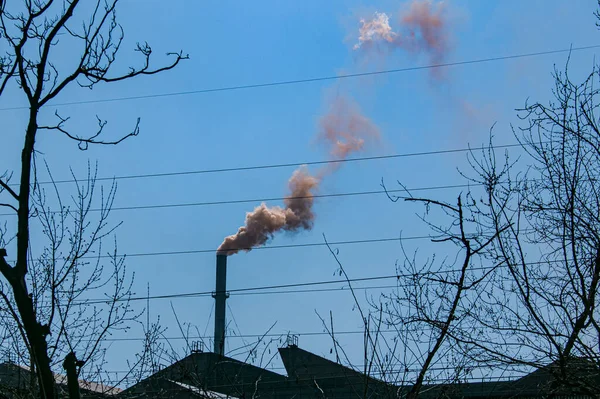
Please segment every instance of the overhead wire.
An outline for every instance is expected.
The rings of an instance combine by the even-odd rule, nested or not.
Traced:
[[[428,239],[433,239],[432,235],[424,235],[422,236],[412,236],[402,237],[402,236],[352,240],[324,242],[324,241],[295,244],[288,244],[253,247],[238,247],[228,249],[231,251],[249,251],[298,248],[317,247],[341,245],[351,245],[377,243],[394,242]],[[122,258],[158,256],[175,255],[184,255],[208,253],[216,253],[216,248],[209,249],[188,250],[174,251],[144,252],[137,253],[108,255],[94,255],[80,257],[79,259],[83,259]],[[12,258],[6,262],[16,262]]]
[[[196,90],[192,91],[179,92],[96,100],[81,101],[52,104],[56,107],[79,104],[88,104],[149,98],[164,97],[255,88],[287,85],[320,81],[412,71],[417,70],[478,63],[527,57],[598,48],[600,45],[514,55],[431,65],[360,73],[274,82]],[[112,178],[100,178],[96,180],[130,179],[135,178],[156,177],[206,173],[229,172],[239,170],[246,170],[287,167],[305,164],[319,164],[337,162],[342,161],[318,161],[311,163],[306,163],[267,165],[248,167],[165,173],[116,177]],[[441,153],[457,152],[462,150],[448,150],[437,152],[404,154],[376,157],[368,157],[345,160],[342,162],[348,162],[422,155]],[[196,203],[194,204],[158,205],[142,207],[124,207],[120,210],[155,208],[164,207],[211,205],[215,203]],[[352,244],[372,242],[396,241],[400,238],[391,239],[360,240],[330,243],[330,245]],[[306,244],[264,247],[255,249],[282,248],[327,245],[327,243]],[[385,193],[383,191],[376,192],[346,193],[325,195],[321,197],[329,197],[351,195],[364,195]],[[350,281],[363,281],[381,278],[400,278],[396,275],[391,276],[335,281],[339,283],[346,283]],[[312,283],[269,286],[269,288],[277,288],[307,285]],[[28,107],[9,107],[0,109],[0,111],[23,109]],[[175,253],[153,253],[151,254],[134,254],[128,256],[144,256]],[[210,250],[178,252],[185,253],[214,252],[214,248]],[[298,335],[320,335],[329,333],[308,332]],[[349,332],[340,331],[335,334],[364,333],[361,331]],[[496,146],[496,148],[503,148],[519,146],[516,144],[508,146]],[[432,238],[428,237],[408,237],[403,239]],[[317,282],[311,284],[327,284],[333,282]],[[242,200],[238,202],[253,202],[257,200]],[[235,203],[235,201],[225,201],[219,203]],[[70,181],[58,181],[54,183],[65,183]],[[265,336],[263,333],[255,337]],[[281,334],[273,334],[273,336],[281,336]],[[107,340],[119,340],[117,338]],[[142,300],[150,297],[143,297]],[[248,289],[238,289],[242,291]]]
[[[228,302],[226,304],[229,314],[230,314],[236,328],[237,328],[238,332],[237,336],[241,336],[242,334],[241,330],[238,324],[233,311]],[[242,341],[245,346],[251,345],[246,342],[246,341],[242,336]],[[232,329],[233,335],[235,335],[235,330]],[[232,351],[238,350],[241,348],[237,348]],[[230,349],[230,353],[232,352]]]
[[[232,91],[262,88],[292,85],[326,81],[391,74],[464,65],[478,64],[505,60],[518,59],[563,53],[580,51],[600,48],[600,45],[592,45],[588,46],[571,47],[567,49],[562,49],[516,54],[467,60],[408,67],[374,71],[333,75],[309,78],[286,80],[240,85],[225,86],[210,88],[164,93],[130,96],[90,100],[82,100],[58,103],[50,103],[47,107],[61,107],[75,105],[94,104],[157,98]],[[4,111],[29,109],[29,106],[15,106],[0,108],[0,111]]]
[[[390,288],[407,287],[412,285],[392,285],[357,287],[350,287],[346,285],[352,283],[393,279],[398,280],[406,278],[426,278],[430,276],[449,275],[447,274],[458,273],[463,269],[450,269],[446,270],[432,270],[424,272],[404,273],[399,273],[388,275],[372,276],[344,279],[324,280],[296,283],[270,285],[250,287],[237,288],[226,290],[231,295],[265,295],[299,293],[330,292],[340,292],[352,290],[364,290]],[[200,291],[198,292],[178,293],[148,296],[142,296],[118,299],[119,300],[103,299],[91,299],[78,301],[74,304],[83,304],[87,305],[117,302],[128,302],[148,300],[184,298],[191,298],[212,296],[215,291]],[[469,272],[488,272],[498,268],[506,268],[506,265],[470,267]],[[331,285],[334,284],[345,284],[340,288],[296,290],[286,290],[289,288],[310,287],[326,285]],[[545,261],[529,262],[528,265],[541,264],[546,264],[552,261]],[[551,279],[551,276],[539,277],[545,281]],[[536,279],[532,275],[530,279]]]
[[[334,159],[311,161],[283,163],[274,163],[268,164],[218,168],[168,172],[124,175],[111,177],[106,176],[88,180],[100,181],[126,180],[130,179],[153,178],[206,174],[224,173],[244,171],[285,168],[304,166],[311,166],[380,160],[391,159],[448,154],[473,151],[475,150],[502,149],[521,147],[521,143],[513,143],[511,144],[505,144],[489,146],[465,147],[461,148],[414,152],[392,154],[373,156],[357,157],[342,159]],[[87,178],[81,179],[71,179],[53,180],[37,182],[37,184],[58,184],[82,182],[88,181]]]
[[[295,283],[265,286],[249,287],[228,290],[227,292],[232,296],[265,295],[292,294],[307,293],[330,292],[342,292],[379,289],[401,288],[412,287],[412,284],[379,285],[373,286],[348,286],[349,283],[388,279],[394,279],[399,280],[403,278],[426,278],[433,276],[460,272],[460,269],[443,270],[411,273],[402,273],[391,275],[332,280],[323,280],[312,282]],[[198,292],[179,293],[139,297],[122,298],[117,300],[111,299],[91,299],[74,301],[72,305],[93,305],[116,302],[131,302],[144,300],[188,298],[196,298],[213,296],[214,291],[202,291]],[[330,284],[343,284],[341,287],[333,288],[293,290],[287,288],[326,285]],[[472,271],[486,272],[503,265],[480,267],[473,267],[468,270]],[[531,262],[529,264],[540,264],[548,262]],[[208,328],[208,321],[204,333],[205,335]],[[545,276],[544,281],[552,277]],[[212,308],[208,318],[212,316]]]
[[[398,274],[393,275],[376,276],[347,279],[325,280],[299,283],[283,284],[229,289],[227,292],[234,295],[241,293],[287,288],[314,286],[336,284],[342,284],[350,282],[356,282],[373,281],[389,279],[399,279],[406,275]],[[119,301],[137,301],[151,299],[167,299],[189,297],[199,297],[212,295],[213,291],[203,291],[199,292],[179,293],[175,294],[157,295],[141,297],[134,297],[126,299],[122,299]],[[95,304],[106,303],[108,299],[94,299],[92,300],[83,300],[77,303],[82,304]]]
[[[429,376],[427,379],[428,384],[447,384],[453,382],[459,383],[512,382],[526,375],[529,375],[532,371],[521,370],[511,367],[509,371],[513,374],[506,375],[484,375],[480,376],[446,377],[440,375],[435,377]],[[193,384],[193,381],[189,381],[180,387],[165,387],[163,386],[159,389],[148,387],[144,387],[144,394],[149,395],[154,394],[159,396],[166,393],[199,392],[203,392],[210,397],[211,393],[218,392],[219,389],[228,391],[235,388],[239,389],[246,385],[254,384],[254,382],[247,383],[239,382],[222,383],[201,388]],[[339,366],[344,367],[353,372],[363,374],[362,378],[367,377],[378,380],[381,384],[391,384],[398,388],[404,387],[408,389],[412,386],[412,380],[406,381],[396,380],[385,379],[384,376],[387,372],[392,375],[419,372],[419,369],[412,369],[406,370],[406,368],[393,369],[389,372],[385,370],[384,371],[376,370],[364,375],[360,369],[355,369],[353,365],[339,364]],[[315,381],[334,380],[348,377],[344,375],[321,375],[317,378],[313,377],[298,377],[293,380],[296,384],[305,383],[309,383],[312,387]],[[266,379],[260,379],[260,386],[284,384],[281,380]],[[428,368],[428,370],[441,371],[456,371],[456,366],[445,369],[436,367]],[[188,380],[197,374],[195,371],[188,371],[187,375]],[[106,371],[107,375],[113,374],[117,375],[125,372],[115,371]],[[480,366],[472,366],[473,369],[489,369],[484,365]],[[103,379],[103,384],[107,386],[111,384],[111,380]],[[264,368],[263,370],[277,374],[279,374],[269,368]],[[254,364],[248,364],[246,365],[263,368]],[[118,377],[114,382],[122,382]],[[281,373],[277,378],[284,377]],[[383,378],[377,378],[378,375]],[[177,382],[173,381],[176,386]]]
[[[420,368],[411,368],[391,369],[379,370],[378,366],[378,370],[374,370],[368,375],[379,374],[403,372],[419,372]],[[488,369],[492,366],[506,366],[506,362],[497,361],[499,362],[488,362],[484,364],[475,364],[469,366],[473,369]],[[428,367],[428,370],[433,371],[439,371],[456,370],[456,365],[453,366],[449,364],[444,365],[443,363],[437,366],[432,366]],[[364,368],[365,364],[350,364],[338,363],[339,366],[347,367],[356,371]],[[321,369],[331,370],[331,365],[327,364],[328,365],[311,365],[311,370],[314,371]],[[265,370],[274,372],[287,370],[283,365],[278,367],[271,367],[265,368]],[[131,372],[126,370],[111,370],[104,373],[113,373],[118,374]],[[252,366],[261,367],[254,364],[248,363],[248,365]],[[481,381],[481,377],[473,377]],[[513,371],[519,372],[517,369]]]
[[[288,166],[295,166],[309,164],[322,164],[338,162],[364,161],[378,159],[417,156],[471,151],[477,148],[468,148],[397,154],[384,156],[355,158],[340,160],[318,161],[313,162],[251,166],[246,167],[203,170],[157,174],[133,175],[110,178],[106,177],[99,178],[95,180],[123,179],[149,177],[170,176],[200,173],[210,173],[227,172],[237,170],[243,170],[273,168]],[[239,204],[262,202],[277,201],[288,199],[298,199],[309,198],[308,196],[292,196],[290,197],[270,197],[226,200],[180,203],[123,206],[111,207],[111,211],[145,210],[154,209],[177,208]],[[468,183],[462,184],[431,186],[389,190],[375,190],[321,194],[314,194],[310,198],[332,198],[373,195],[411,191],[425,191],[475,187],[479,184]],[[86,180],[60,180],[39,183],[37,184],[63,183],[84,181]],[[505,145],[493,146],[494,149],[503,149],[521,146],[519,144],[509,144]],[[0,217],[9,217],[16,216],[16,213],[1,213]],[[106,210],[99,208],[90,208],[87,212],[101,212]],[[48,211],[53,214],[64,212],[66,210]],[[480,147],[485,150],[493,147]]]
[[[187,383],[180,384],[172,380],[173,386],[169,387],[163,386],[159,388],[144,387],[143,391],[145,395],[160,397],[165,394],[184,395],[194,395],[203,394],[206,398],[231,397],[226,394],[216,390],[224,390],[230,394],[242,395],[242,392],[235,392],[245,385],[241,383],[231,383],[205,387],[201,388],[193,384]],[[514,382],[520,378],[529,374],[528,372],[514,370],[513,374],[496,376],[492,375],[486,376],[465,376],[461,378],[440,376],[436,377],[428,376],[426,388],[431,386],[428,384],[440,384],[440,386],[446,386],[453,383],[464,384],[469,384],[510,382]],[[383,384],[390,384],[397,388],[403,388],[407,390],[412,386],[413,380],[406,381],[396,380],[392,380],[384,376],[385,372],[376,371],[368,374],[369,378],[377,380]],[[308,383],[312,387],[315,381],[338,379],[343,378],[343,376],[323,376],[316,379],[312,378],[300,378],[293,380],[297,383]],[[112,384],[122,382],[117,378],[114,382],[108,379],[103,379],[103,384],[108,387]],[[281,384],[279,381],[262,380],[259,385],[272,384]],[[404,374],[405,368],[391,371],[390,375]],[[107,375],[113,374],[118,375],[114,372],[106,372]],[[361,370],[352,370],[356,372],[363,374]],[[428,389],[424,389],[421,393],[426,393]],[[261,394],[259,389],[256,393]],[[271,371],[267,367],[266,371]],[[234,392],[230,392],[233,388]],[[346,365],[339,365],[346,367]]]
[[[293,84],[327,80],[403,72],[414,70],[434,68],[527,57],[596,48],[600,47],[600,45],[591,46],[516,55],[433,65],[407,68],[315,78],[276,82],[239,86],[234,86],[183,92],[158,94],[145,96],[136,96],[99,100],[80,101],[76,102],[53,104],[53,106],[60,106],[129,100],[145,98],[204,93]],[[472,149],[457,149],[453,150],[447,150],[357,158],[342,160],[335,160],[264,165],[230,168],[149,174],[139,175],[119,176],[111,178],[99,178],[95,180],[113,180],[171,176],[210,173],[217,173],[237,171],[288,167],[306,165],[315,165],[328,163],[349,162],[438,154],[467,151]],[[123,207],[114,210],[121,210],[142,209],[187,206],[197,206],[221,204],[254,202],[268,200],[280,200],[284,198],[276,198],[272,199],[256,199],[210,202],[185,204],[175,204]],[[367,192],[349,193],[341,193],[325,195],[318,195],[315,197],[331,197],[378,194],[385,193],[385,190]],[[144,256],[170,254],[214,252],[213,248],[210,250],[133,254],[127,256]],[[330,243],[331,245],[350,244],[373,242],[396,241],[400,238],[391,239],[360,240]],[[326,243],[313,243],[306,244],[264,247],[255,249],[282,248],[326,245]],[[428,189],[465,187],[465,185],[422,188],[420,190]],[[272,286],[268,288],[299,286],[307,284],[293,284],[289,285]],[[495,146],[495,148],[519,147],[519,143],[511,145]],[[20,109],[28,107],[11,107],[9,108],[0,108],[0,111]],[[77,180],[63,180],[59,181],[41,183],[61,183],[73,182]],[[403,239],[431,238],[427,237],[408,237]],[[171,295],[152,297],[156,299],[160,297],[175,297]],[[364,281],[364,279],[354,279],[354,281]],[[398,276],[389,276],[385,278],[395,277],[399,278]],[[368,281],[377,278],[367,278]],[[147,296],[139,299],[148,299]],[[400,189],[387,192],[400,191]],[[347,281],[335,281],[338,283]]]
[[[468,183],[466,184],[460,184],[420,187],[401,189],[388,189],[364,191],[346,192],[323,194],[316,194],[309,196],[268,197],[233,200],[210,201],[200,202],[142,205],[110,207],[110,211],[119,211],[142,210],[192,207],[213,206],[241,204],[280,201],[292,199],[304,199],[333,198],[363,196],[409,192],[441,190],[448,189],[467,188],[481,186],[481,184]],[[85,211],[88,212],[103,212],[107,209],[97,208],[92,208]],[[49,214],[55,214],[69,212],[68,210],[59,210],[55,211],[48,211]],[[16,216],[16,213],[8,213],[0,214],[0,216]]]
[[[309,293],[332,292],[338,292],[349,291],[350,287],[344,286],[343,287],[333,288],[314,289],[298,290],[267,291],[253,292],[246,292],[234,293],[234,296],[242,296],[265,295],[294,294]],[[397,288],[399,285],[379,285],[377,286],[353,287],[352,286],[352,290],[357,291],[378,289]]]
[[[236,339],[253,338],[259,338],[263,337],[268,338],[273,338],[284,337],[289,333],[270,333],[268,334],[244,334],[227,336],[227,339],[236,338]],[[166,337],[157,337],[156,340],[193,340],[197,339],[199,340],[215,338],[215,337],[206,335],[204,336],[192,336],[184,337],[180,336]],[[108,337],[102,340],[109,342],[128,342],[143,341],[145,337]],[[310,332],[294,333],[294,335],[303,336],[315,336],[330,335],[330,333],[325,331],[308,331]],[[363,330],[349,330],[345,331],[335,331],[335,335],[349,335],[364,334]],[[397,331],[392,329],[387,330],[381,330],[378,332],[387,334],[390,333],[397,333]]]
[[[319,375],[317,379],[315,376],[303,377],[298,376],[292,380],[297,384],[304,382],[308,382],[312,386],[315,381],[334,380],[344,378],[347,376],[336,374],[323,375]],[[247,383],[240,382],[236,383],[230,383],[211,385],[209,389],[214,390],[236,387],[240,387],[246,385],[251,385]],[[278,379],[284,375],[280,375],[275,379],[271,379],[265,378],[260,381],[260,385],[263,387],[283,384],[283,381]],[[443,382],[447,382],[452,379],[442,377],[438,377],[438,379],[434,378],[428,378],[428,383]],[[361,378],[366,376],[373,378],[371,374],[363,375],[362,371],[355,369],[353,369],[346,365],[340,364],[340,366],[346,367],[350,370],[356,373],[361,374]],[[484,380],[489,378],[492,381],[505,381],[507,377],[503,376],[493,376],[488,377],[484,377]],[[482,377],[475,377],[474,380],[478,382],[482,381]],[[387,382],[383,380],[378,380],[383,383]],[[520,377],[524,374],[516,374]],[[150,391],[144,390],[147,394]],[[407,389],[410,385],[406,385]]]

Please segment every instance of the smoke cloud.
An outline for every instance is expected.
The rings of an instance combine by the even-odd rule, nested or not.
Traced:
[[[277,206],[269,207],[264,203],[256,207],[253,211],[246,214],[245,225],[239,228],[237,233],[226,237],[216,252],[232,255],[242,250],[248,251],[257,246],[263,245],[277,232],[281,230],[292,232],[311,229],[315,216],[312,209],[314,198],[314,191],[318,186],[320,180],[309,174],[306,167],[302,166],[293,173],[288,182],[290,193],[284,200],[285,208]]]
[[[358,42],[353,47],[354,51],[360,49],[363,44],[370,45],[368,44],[379,42],[386,42],[392,44],[396,41],[398,34],[392,31],[392,29],[389,23],[389,16],[384,13],[375,12],[372,20],[368,21],[364,19],[360,20],[361,25],[359,32]]]
[[[379,139],[380,135],[379,130],[369,119],[364,116],[357,104],[347,97],[339,96],[333,100],[327,113],[321,118],[319,123],[320,129],[318,139],[327,146],[333,159],[338,160],[343,160],[353,153],[362,150],[366,142]],[[327,166],[323,172],[330,172],[337,169],[342,163],[336,162]]]
[[[352,48],[356,51],[361,51],[365,53],[370,53],[387,49],[391,51],[398,49],[415,53],[427,53],[430,57],[432,63],[437,64],[443,62],[449,47],[449,36],[447,29],[446,7],[443,2],[434,3],[429,0],[413,0],[400,14],[397,20],[399,31],[394,31],[390,24],[390,16],[385,13],[375,12],[371,20],[360,19],[358,41]]]
[[[232,255],[237,253],[241,250],[249,251],[253,248],[263,245],[279,231],[296,232],[303,230],[309,230],[314,226],[315,214],[313,210],[314,196],[323,178],[339,168],[340,163],[332,163],[318,170],[316,175],[311,175],[306,166],[302,166],[293,173],[288,182],[289,193],[284,200],[284,207],[277,206],[269,207],[264,203],[256,207],[253,211],[246,214],[245,224],[238,229],[237,233],[226,237],[217,250],[218,253]],[[321,118],[320,123],[319,142],[326,144],[333,159],[338,160],[347,159],[352,153],[362,150],[367,140],[379,137],[379,132],[377,128],[370,120],[363,116],[357,105],[347,98],[337,97],[330,105],[328,112]]]

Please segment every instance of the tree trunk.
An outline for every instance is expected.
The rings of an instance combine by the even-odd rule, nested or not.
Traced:
[[[56,393],[54,376],[51,369],[51,364],[47,349],[46,336],[49,332],[49,328],[39,323],[36,316],[33,301],[28,291],[26,279],[28,260],[30,196],[32,159],[37,128],[37,107],[32,104],[30,109],[29,122],[27,128],[21,159],[21,169],[18,216],[17,251],[17,261],[15,267],[10,269],[9,274],[5,276],[11,285],[16,303],[30,347],[30,355],[35,363],[41,398],[46,399],[53,399],[57,397]]]
[[[69,398],[72,399],[80,399],[80,393],[77,372],[77,360],[75,354],[71,352],[67,354],[63,362],[63,368],[65,369],[67,376],[67,382]]]
[[[30,346],[30,355],[35,363],[40,391],[40,397],[44,399],[56,399],[56,393],[54,376],[51,369],[51,363],[47,351],[46,332],[44,326],[40,325],[36,320],[31,299],[23,290],[18,288],[13,285],[15,299]]]

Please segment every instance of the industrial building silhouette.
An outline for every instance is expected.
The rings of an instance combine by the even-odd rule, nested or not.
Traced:
[[[302,349],[288,341],[288,345],[278,349],[287,375],[280,374],[218,354],[207,352],[195,352],[120,393],[117,398],[233,398],[292,399],[327,398],[333,399],[404,398],[410,389],[410,385],[399,386],[387,383]],[[423,386],[419,398],[429,399],[444,398],[448,399],[521,398],[592,399],[598,396],[591,396],[577,387],[581,385],[600,387],[600,374],[598,365],[573,358],[569,368],[572,386],[555,386],[553,375],[555,364],[537,370],[518,379],[501,381],[469,382],[455,382]]]
[[[289,335],[285,346],[277,349],[285,370],[285,375],[225,356],[225,302],[228,297],[226,286],[227,255],[218,252],[216,266],[215,314],[214,345],[213,352],[203,351],[197,346],[185,357],[124,390],[80,380],[82,398],[111,398],[126,399],[167,398],[171,399],[204,398],[275,399],[307,399],[311,398],[348,399],[404,398],[410,390],[411,385],[396,385],[375,378],[300,348],[297,336]],[[555,363],[539,369],[518,379],[504,381],[458,382],[454,381],[446,384],[423,385],[419,398],[429,399],[442,398],[452,399],[467,398],[473,399],[494,398],[543,398],[551,396],[557,399],[585,399],[599,396],[589,396],[589,386],[597,387],[600,393],[600,369],[597,364],[578,358],[569,359],[567,370],[569,385],[557,385],[554,377],[558,367]],[[0,364],[0,398],[28,398],[32,373],[27,368],[9,362]],[[58,387],[65,385],[65,377],[57,374]],[[582,389],[584,385],[588,390],[588,394]],[[60,390],[63,398],[67,392]]]
[[[178,398],[205,397],[280,399],[337,398],[402,398],[410,391],[410,386],[397,386],[377,379],[302,349],[298,347],[297,337],[288,336],[287,346],[277,349],[287,375],[280,374],[225,356],[225,303],[228,296],[226,282],[228,252],[217,252],[216,259],[215,309],[214,348],[213,352],[194,351],[186,357],[120,393],[118,397],[131,398]],[[546,397],[549,391],[567,398],[579,393],[578,399],[586,397],[575,387],[556,387],[553,382],[552,364],[545,369],[538,370],[517,380],[445,384],[423,386],[419,398],[487,398]],[[585,361],[576,363],[574,381],[581,378],[600,387],[600,373],[597,365]]]
[[[124,390],[119,396],[129,398],[154,397],[158,398],[185,397],[217,397],[250,398],[256,397],[277,399],[290,398],[310,398],[331,397],[340,398],[363,397],[395,397],[396,387],[366,376],[356,371],[304,350],[293,344],[279,349],[279,354],[284,365],[287,376],[211,352],[195,352],[128,389]]]

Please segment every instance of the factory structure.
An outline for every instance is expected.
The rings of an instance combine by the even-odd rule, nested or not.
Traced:
[[[228,252],[216,252],[216,282],[213,296],[215,303],[214,347],[212,352],[204,352],[197,347],[186,357],[163,369],[137,384],[119,393],[118,397],[129,398],[225,398],[298,399],[321,398],[341,399],[360,398],[404,398],[410,389],[410,385],[395,385],[372,377],[298,347],[298,336],[288,335],[285,345],[277,350],[285,369],[285,374],[281,374],[225,356],[226,322],[226,301],[229,296],[226,287],[227,264]],[[419,397],[428,399],[441,398],[540,398],[548,396],[550,389],[558,397],[584,399],[585,395],[575,395],[572,388],[556,390],[552,383],[552,364],[516,380],[424,385]],[[591,379],[600,386],[600,375],[596,365],[579,362],[573,366],[579,378]]]
[[[185,399],[189,398],[292,399],[326,398],[330,399],[405,398],[412,386],[391,384],[310,352],[298,346],[298,336],[288,335],[285,345],[277,350],[286,372],[279,373],[225,356],[226,324],[226,302],[228,295],[226,286],[227,264],[227,253],[216,253],[216,284],[213,296],[215,303],[214,347],[212,352],[198,346],[194,347],[186,357],[162,369],[134,385],[123,389],[81,381],[80,385],[82,398],[108,398],[139,399],[162,398]],[[513,398],[544,398],[550,396],[565,399],[584,399],[591,398],[571,387],[555,387],[553,377],[555,365],[550,364],[518,379],[501,381],[459,382],[423,386],[419,398],[431,399],[440,398],[454,399],[465,398],[477,399],[490,398],[504,399]],[[0,363],[0,399],[28,397],[26,391],[32,377],[27,368],[8,362]],[[598,365],[576,359],[570,370],[575,378],[600,386],[600,376]],[[61,396],[66,398],[66,378],[57,374],[57,382]]]

